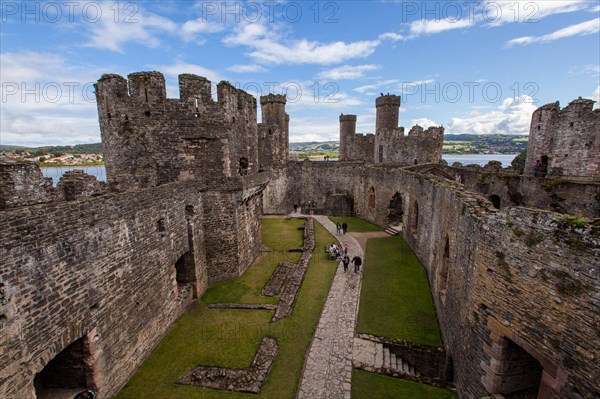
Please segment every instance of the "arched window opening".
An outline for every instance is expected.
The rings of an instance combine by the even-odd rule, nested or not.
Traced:
[[[438,294],[444,303],[446,299],[447,283],[449,271],[450,247],[449,242],[449,238],[450,237],[446,236],[444,244],[443,254],[442,259],[437,278],[437,282]]]
[[[416,236],[418,231],[418,227],[419,209],[418,204],[415,200],[413,207],[412,218],[411,228],[411,232],[413,236]]]
[[[244,157],[241,157],[239,161],[239,166],[238,173],[241,175],[247,175],[248,173],[249,163],[248,158]]]
[[[489,197],[489,199],[492,204],[496,209],[500,209],[501,202],[501,198],[497,195],[494,194]]]

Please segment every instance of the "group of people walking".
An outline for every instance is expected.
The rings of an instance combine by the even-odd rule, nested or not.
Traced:
[[[348,271],[349,265],[352,262],[354,266],[354,270],[355,274],[359,272],[362,264],[362,260],[359,256],[355,256],[351,261],[348,254],[345,254],[342,260],[344,271],[345,274]]]
[[[346,244],[341,248],[334,243],[332,243],[327,249],[332,259],[341,260],[344,268],[344,272],[348,271],[350,263],[353,263],[354,267],[354,272],[358,273],[362,264],[362,260],[360,256],[354,256],[351,260],[348,251],[348,245]]]
[[[343,222],[341,225],[338,221],[336,224],[336,233],[339,234],[346,234],[348,229],[348,226],[346,222]]]

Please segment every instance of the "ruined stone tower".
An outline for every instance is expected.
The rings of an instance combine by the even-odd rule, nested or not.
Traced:
[[[356,127],[357,115],[347,115],[341,114],[339,118],[340,128],[340,154],[339,156],[341,161],[347,161],[351,159],[350,154],[350,146],[354,143],[354,139],[356,132]]]
[[[568,106],[561,110],[558,102],[545,105],[539,108],[533,113],[531,122],[525,174],[534,174],[536,160],[541,161],[540,176],[566,176],[600,180],[600,110],[593,110],[594,101],[580,98],[571,102]]]
[[[260,97],[261,108],[262,112],[262,122],[259,126],[259,155],[261,167],[284,165],[288,162],[289,123],[289,116],[285,111],[286,98],[285,95],[268,94]]]
[[[141,72],[128,75],[128,81],[117,75],[104,75],[96,85],[96,95],[109,184],[120,190],[150,187],[180,180],[208,180],[221,177],[242,176],[258,172],[258,139],[256,119],[256,99],[249,94],[232,86],[227,81],[217,84],[218,101],[214,101],[211,96],[211,82],[202,77],[186,74],[179,76],[180,99],[167,99],[164,76],[158,72]]]
[[[373,163],[374,141],[374,134],[356,134],[356,127],[357,115],[347,115],[341,114],[339,118],[340,126],[340,161],[362,161],[370,163]]]
[[[401,97],[396,95],[384,95],[376,98],[376,136],[381,131],[386,131],[393,130],[398,128],[399,114],[399,110],[401,102]]]
[[[431,127],[426,130],[417,125],[411,128],[406,137],[404,127],[398,127],[399,111],[401,100],[400,96],[392,95],[384,95],[376,98],[376,128],[374,152],[374,163],[387,163],[391,162],[405,164],[438,163],[441,159],[441,152],[443,144],[443,135],[444,129],[440,127]]]

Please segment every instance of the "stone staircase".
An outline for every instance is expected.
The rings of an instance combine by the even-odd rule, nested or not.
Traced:
[[[388,225],[388,226],[385,230],[385,232],[393,236],[399,235],[402,231],[402,226],[396,226]]]
[[[380,361],[383,368],[388,370],[392,372],[402,373],[410,375],[419,377],[421,375],[417,372],[415,372],[414,367],[405,362],[399,357],[396,356],[396,354],[392,353],[389,348],[382,344],[376,344],[376,353],[375,358],[377,367]]]
[[[388,346],[382,343],[367,340],[359,338],[354,338],[354,366],[368,371],[391,375],[406,375],[416,377],[420,377],[420,373],[416,372],[413,366],[404,361],[398,356],[390,350]]]

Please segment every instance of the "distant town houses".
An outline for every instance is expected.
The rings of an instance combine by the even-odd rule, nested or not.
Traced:
[[[56,156],[56,154],[50,153],[39,155],[33,155],[27,151],[0,151],[0,157],[17,160],[28,160],[37,162],[43,164],[53,164],[73,166],[77,165],[94,163],[92,164],[103,163],[103,156],[100,154],[75,154],[67,153]]]

